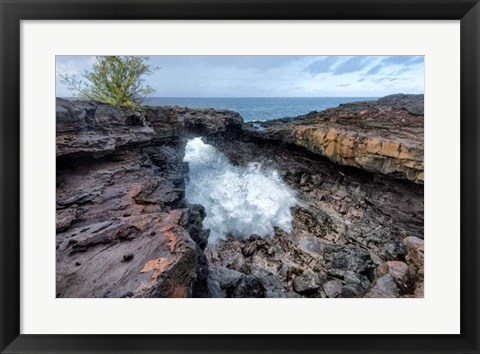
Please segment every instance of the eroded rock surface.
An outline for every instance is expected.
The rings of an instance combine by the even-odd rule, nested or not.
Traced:
[[[412,181],[423,185],[424,179],[424,164],[423,160],[424,148],[423,95],[391,95],[378,100],[343,104],[338,107],[319,112],[313,112],[301,117],[264,122],[253,122],[246,129],[251,135],[261,138],[292,144],[303,147],[312,152],[326,157],[332,161],[344,165],[358,167],[371,172],[383,174]]]
[[[201,206],[189,205],[184,197],[184,182],[188,167],[183,161],[185,143],[179,138],[184,126],[182,118],[169,113],[169,109],[147,109],[143,111],[126,110],[94,102],[74,102],[58,100],[57,105],[57,279],[57,297],[174,297],[209,296],[207,284],[208,268],[204,251],[209,231],[203,230],[202,223],[205,214]]]
[[[423,290],[423,96],[395,95],[374,101],[353,103],[300,117],[260,123],[244,123],[238,114],[230,111],[200,110],[177,107],[147,107],[139,111],[126,110],[95,102],[57,100],[57,296],[64,297],[422,297]],[[296,193],[299,203],[292,209],[293,221],[291,233],[277,228],[273,236],[264,238],[254,235],[242,240],[231,235],[224,241],[209,245],[209,230],[203,229],[203,220],[208,213],[201,205],[191,205],[185,198],[185,183],[189,165],[183,162],[186,140],[201,135],[221,151],[235,164],[244,165],[250,162],[261,162],[264,169],[275,169]]]
[[[256,142],[248,136],[243,138],[238,137],[234,139],[222,139],[213,143],[238,164],[244,164],[252,159],[263,162],[263,167],[276,169],[297,193],[299,205],[293,209],[293,230],[289,233],[277,228],[273,237],[260,238],[254,235],[248,240],[239,240],[234,237],[207,248],[209,264],[228,268],[249,276],[276,281],[274,296],[339,297],[388,296],[413,296],[414,286],[419,278],[416,264],[420,264],[420,252],[412,250],[407,258],[407,250],[412,243],[417,251],[419,242],[407,242],[411,239],[423,241],[423,185],[365,172],[352,168],[336,166],[317,155],[292,147]],[[268,294],[270,285],[264,284]],[[389,283],[390,278],[395,286]],[[385,279],[378,281],[387,274]]]

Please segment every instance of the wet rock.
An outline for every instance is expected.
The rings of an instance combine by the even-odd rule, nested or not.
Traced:
[[[195,277],[191,285],[191,297],[202,298],[207,298],[212,297],[210,291],[211,289],[208,283],[209,270],[209,266],[208,261],[204,252],[197,243],[196,250],[196,272]]]
[[[300,185],[305,185],[309,182],[311,178],[310,179],[310,175],[306,174],[303,174],[301,177],[300,181]]]
[[[207,247],[209,235],[210,235],[210,230],[205,230],[203,227],[203,221],[206,215],[204,206],[198,205],[199,204],[195,204],[191,206],[188,215],[188,224],[187,228],[190,234],[190,235],[203,251]]]

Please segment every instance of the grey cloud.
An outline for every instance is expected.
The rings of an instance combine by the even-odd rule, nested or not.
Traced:
[[[383,68],[387,68],[392,65],[396,66],[400,66],[401,68],[393,73],[393,75],[400,75],[409,71],[413,70],[415,66],[419,64],[423,64],[424,59],[423,56],[389,56],[384,59],[378,64],[372,67],[366,74],[369,75],[375,75],[379,73]]]
[[[385,87],[393,88],[397,91],[408,91],[423,92],[422,56],[401,57],[407,64],[391,64],[400,62],[395,57],[375,56],[249,56],[152,56],[149,63],[161,69],[145,78],[146,82],[156,90],[155,95],[166,97],[267,97],[312,96],[322,94],[330,96],[359,96],[367,94],[375,96],[386,94]],[[66,57],[56,56],[57,72],[70,73],[80,73],[91,67],[94,57],[70,56]],[[73,94],[60,82],[57,75],[57,96],[69,97]],[[396,72],[410,68],[418,70],[418,76],[412,71],[402,75]],[[353,73],[351,80],[347,80],[341,73]],[[321,91],[325,87],[329,87],[329,91]],[[379,70],[376,74],[366,73]],[[380,71],[379,65],[386,66]],[[388,79],[395,82],[388,83]],[[313,77],[317,74],[322,77]]]
[[[305,68],[304,70],[313,74],[329,72],[333,66],[337,63],[337,57],[332,56],[330,57],[323,57],[322,59],[315,61]]]
[[[424,62],[424,57],[422,56],[415,56],[417,57],[413,57],[412,62],[411,60],[410,64],[423,64]]]
[[[384,64],[405,65],[409,64],[408,65],[414,64],[423,63],[423,56],[391,56],[389,57],[388,57],[381,62]]]
[[[368,75],[372,75],[376,74],[381,70],[383,66],[381,64],[377,64],[379,65],[376,65],[369,70],[366,74]]]
[[[395,81],[398,79],[395,77],[380,77],[382,78],[373,79],[372,82],[379,83],[386,82],[390,82]]]
[[[338,75],[349,73],[357,72],[362,70],[365,68],[365,64],[369,62],[371,58],[361,56],[357,56],[349,59],[345,61],[336,67],[333,73],[333,74]]]
[[[173,67],[198,66],[216,68],[222,67],[242,69],[265,70],[272,68],[282,67],[302,57],[296,56],[213,56],[215,55],[210,56],[154,56],[150,57],[152,63],[161,67],[164,66]]]

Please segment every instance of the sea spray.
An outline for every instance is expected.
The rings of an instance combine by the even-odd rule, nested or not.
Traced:
[[[189,202],[204,205],[207,215],[204,221],[204,227],[211,230],[209,243],[213,243],[219,239],[225,239],[227,235],[242,238],[255,234],[262,236],[269,236],[274,234],[274,225],[288,232],[291,230],[292,217],[290,208],[296,204],[295,194],[282,180],[277,171],[270,169],[264,170],[259,163],[250,163],[245,167],[232,165],[226,156],[213,146],[206,144],[199,137],[188,141],[186,148],[185,161],[189,163],[189,179],[186,186],[186,196]]]

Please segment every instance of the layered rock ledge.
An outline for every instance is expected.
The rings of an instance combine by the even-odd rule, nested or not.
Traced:
[[[352,103],[299,117],[265,122],[244,123],[238,113],[222,110],[169,107],[146,107],[141,110],[127,110],[92,101],[69,101],[57,99],[57,237],[57,297],[413,297],[423,297],[423,96],[393,95],[374,101]],[[201,205],[191,205],[185,197],[185,184],[188,174],[188,164],[183,161],[186,140],[201,135],[236,164],[243,165],[253,161],[263,162],[266,168],[275,168],[298,195],[299,203],[292,211],[294,221],[290,234],[277,228],[273,237],[262,238],[254,235],[245,241],[232,236],[214,246],[208,243],[209,231],[202,227],[206,212]]]
[[[208,271],[204,250],[207,244],[208,230],[203,230],[202,223],[205,213],[202,206],[188,204],[184,197],[185,177],[189,168],[183,161],[186,136],[207,130],[218,133],[242,122],[238,114],[226,111],[192,110],[175,107],[151,107],[141,111],[123,109],[92,101],[70,101],[57,99],[56,130],[57,180],[56,197],[57,297],[198,297],[209,296],[206,282]],[[197,116],[203,117],[199,123]]]
[[[251,134],[260,138],[280,141],[303,147],[312,152],[326,157],[332,161],[343,165],[357,167],[368,171],[405,179],[422,184],[424,180],[424,140],[423,95],[391,95],[377,100],[343,104],[338,107],[319,112],[313,112],[301,117],[293,119],[283,119],[265,122],[252,122],[246,130]]]

